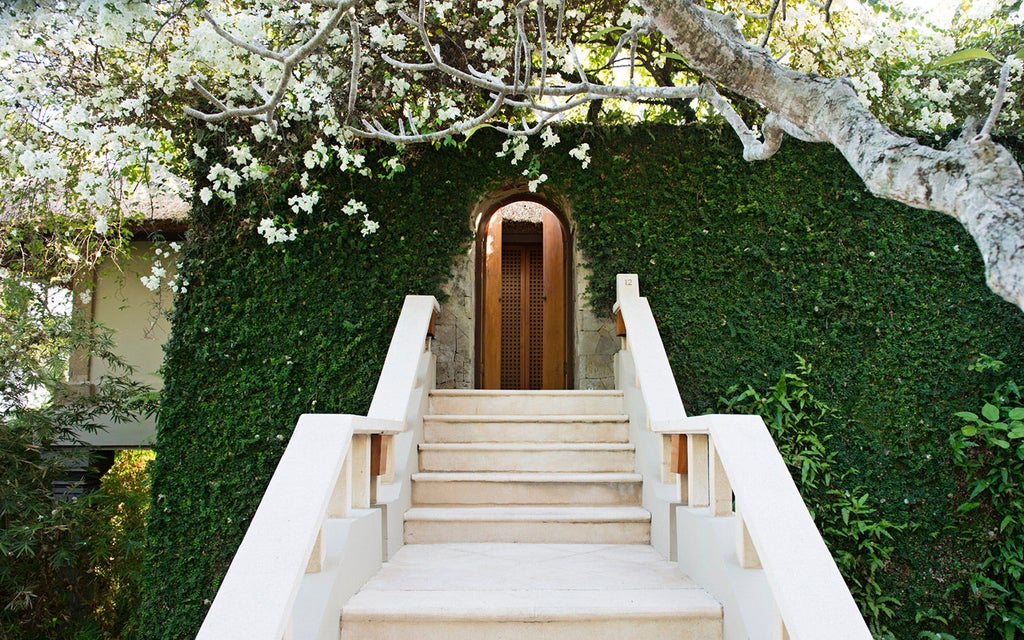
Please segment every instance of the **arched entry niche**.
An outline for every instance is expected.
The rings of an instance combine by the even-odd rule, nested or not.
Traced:
[[[476,388],[495,389],[568,389],[573,387],[572,347],[573,277],[572,246],[569,227],[557,209],[538,199],[519,196],[506,199],[482,215],[477,225],[476,268]]]

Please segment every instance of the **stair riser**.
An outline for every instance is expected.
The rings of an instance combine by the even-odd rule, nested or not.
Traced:
[[[341,640],[406,640],[413,638],[420,640],[510,640],[526,638],[533,640],[570,640],[580,638],[588,640],[620,640],[624,638],[644,639],[705,640],[717,640],[723,637],[722,619],[696,618],[651,618],[579,621],[531,621],[417,620],[351,620],[343,618],[341,625]]]
[[[624,413],[622,396],[609,395],[589,395],[583,396],[561,395],[487,395],[457,396],[431,395],[429,414],[479,415],[571,415],[575,414],[608,415]]]
[[[629,435],[628,425],[623,423],[600,422],[596,423],[544,423],[522,422],[495,422],[479,423],[449,422],[427,418],[424,423],[424,441],[430,443],[516,442],[593,442],[624,443],[628,441]]]
[[[537,451],[510,450],[506,451],[474,450],[425,450],[420,452],[420,471],[484,471],[503,472],[510,471],[533,472],[620,472],[633,471],[635,463],[633,451],[575,451],[571,450]]]
[[[511,505],[553,505],[638,506],[641,499],[641,483],[623,482],[568,483],[556,482],[479,482],[475,481],[443,482],[414,481],[412,487],[412,499],[414,504],[425,506],[474,506],[504,504]]]
[[[462,521],[406,520],[405,525],[405,544],[422,544],[467,542],[547,543],[551,544],[570,543],[601,544],[648,544],[650,540],[650,524],[646,522],[533,522],[511,521],[484,522],[480,521]]]

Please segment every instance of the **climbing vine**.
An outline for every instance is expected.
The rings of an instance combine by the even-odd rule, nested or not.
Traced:
[[[858,469],[847,510],[861,522],[892,522],[889,528],[843,541],[844,524],[832,521],[840,562],[859,563],[867,540],[880,560],[863,570],[861,602],[899,638],[930,629],[983,638],[985,621],[975,601],[949,586],[964,581],[985,551],[970,517],[948,527],[959,487],[950,469],[949,432],[961,427],[952,414],[981,400],[983,392],[968,366],[982,353],[1004,353],[1008,373],[1018,377],[1024,364],[1024,316],[986,290],[980,258],[969,237],[952,219],[874,199],[837,154],[823,147],[789,142],[767,163],[745,163],[731,134],[701,127],[646,126],[633,128],[561,128],[555,144],[498,157],[504,139],[484,129],[464,143],[417,148],[388,170],[389,149],[360,149],[377,179],[334,167],[277,166],[261,181],[238,188],[233,205],[219,198],[196,202],[182,272],[189,290],[177,299],[173,336],[168,343],[142,624],[147,638],[179,638],[193,635],[301,412],[365,412],[404,294],[441,294],[456,256],[469,247],[474,202],[500,188],[535,186],[538,194],[566,203],[576,242],[590,270],[588,297],[597,313],[610,312],[616,272],[638,273],[660,327],[687,409],[692,414],[715,410],[732,385],[765,389],[791,367],[796,352],[815,365],[807,391],[843,416],[816,426],[836,476]],[[256,231],[266,218],[289,235],[295,238],[271,244]],[[193,169],[202,176],[217,162],[218,140],[204,138],[209,157]],[[317,191],[317,202],[294,209],[296,195]],[[379,227],[364,235],[366,212]]]

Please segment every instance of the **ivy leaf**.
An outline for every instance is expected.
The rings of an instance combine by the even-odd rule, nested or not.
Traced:
[[[482,123],[463,132],[462,132],[465,137],[465,141],[467,141],[478,131],[484,128],[495,128],[494,126],[486,123]]]
[[[978,48],[969,48],[954,53],[938,61],[935,66],[945,66],[967,62],[980,59],[1000,64],[998,59],[986,50]]]
[[[1011,439],[1015,439],[1024,438],[1024,425],[1017,425],[1009,432],[1008,437]]]
[[[1011,409],[1010,408],[1008,416],[1010,420],[1024,420],[1024,407],[1015,407]]]
[[[998,420],[1000,412],[998,408],[990,403],[986,403],[982,409],[982,414],[986,420],[993,422]]]
[[[989,443],[1003,449],[1007,449],[1010,447],[1010,443],[1005,440],[997,438],[992,438]]]
[[[963,435],[966,437],[972,437],[978,433],[977,426],[973,425],[967,425],[963,426],[961,430]]]
[[[969,502],[961,505],[956,509],[959,514],[964,514],[969,512],[979,507],[981,502]]]
[[[954,414],[955,416],[960,418],[966,421],[973,422],[978,422],[978,416],[970,412],[962,411]]]
[[[612,26],[601,30],[596,33],[587,40],[587,42],[598,42],[607,35],[617,32],[624,32],[627,30],[625,27],[617,26]]]

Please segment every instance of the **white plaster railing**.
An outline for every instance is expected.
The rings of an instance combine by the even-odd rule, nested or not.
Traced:
[[[686,414],[657,326],[647,299],[639,295],[638,277],[634,274],[619,274],[617,278],[617,299],[614,310],[619,320],[619,334],[626,336],[623,341],[633,356],[636,374],[636,386],[643,390],[648,426],[655,433],[673,433]]]
[[[367,417],[351,415],[306,414],[302,415],[196,638],[200,640],[278,640],[294,638],[336,638],[341,604],[380,568],[388,520],[382,509],[371,509],[380,499],[372,467],[384,478],[408,478],[410,471],[396,469],[396,460],[405,462],[409,456],[396,455],[393,439],[421,427],[425,398],[433,384],[433,357],[429,349],[433,320],[440,307],[432,296],[407,296]],[[309,602],[298,603],[300,592],[310,591]],[[373,449],[379,458],[371,459]]]
[[[644,504],[652,513],[652,543],[680,563],[681,568],[723,603],[726,640],[753,638],[867,640],[872,637],[787,468],[760,416],[724,415],[686,417],[656,324],[646,299],[640,297],[636,274],[618,275],[616,308],[623,345],[615,360],[618,385],[623,390],[644,487]],[[666,508],[674,513],[658,517]],[[655,531],[674,527],[675,531]]]

